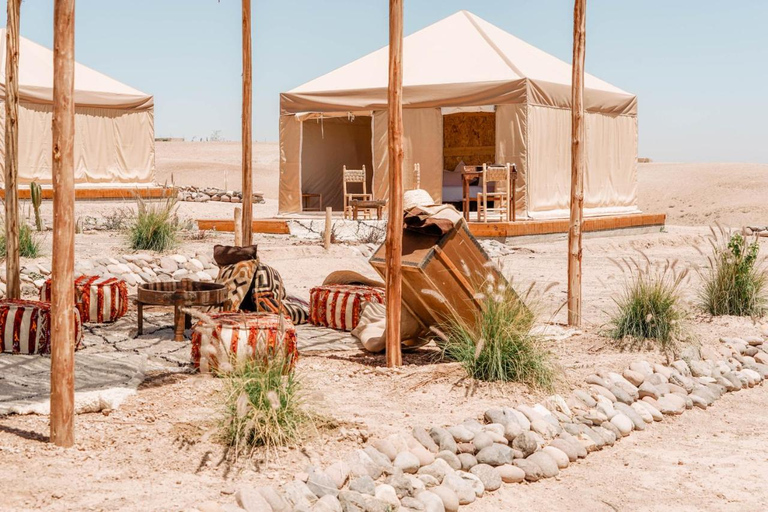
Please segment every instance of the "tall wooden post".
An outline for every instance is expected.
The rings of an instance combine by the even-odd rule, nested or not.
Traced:
[[[242,218],[243,246],[252,245],[252,221],[253,217],[252,210],[252,84],[252,55],[251,20],[251,0],[242,0],[242,64],[243,68],[242,79]]]
[[[5,164],[4,171],[5,193],[5,234],[7,255],[6,260],[6,275],[7,297],[13,299],[20,299],[19,221],[17,179],[18,173],[18,100],[19,82],[18,78],[19,60],[19,20],[21,0],[7,0],[6,64],[5,68],[6,78],[5,88],[6,92],[5,111]]]
[[[585,166],[585,148],[583,119],[584,109],[583,100],[586,24],[586,0],[575,0],[574,19],[572,79],[572,144],[571,155],[572,165],[571,180],[570,225],[568,243],[568,325],[580,327],[582,316],[581,292],[582,270],[582,245],[583,193]]]
[[[52,270],[51,331],[51,392],[50,439],[56,445],[66,447],[72,446],[74,442],[74,348],[75,344],[74,289],[74,237],[75,233],[74,212],[74,114],[75,110],[74,99],[74,0],[54,0],[54,63],[52,145],[53,208],[54,212]]]
[[[402,255],[403,213],[403,191],[402,176],[403,154],[402,134],[403,130],[402,115],[402,51],[403,29],[403,0],[390,0],[389,47],[388,120],[389,202],[389,216],[387,225],[386,248],[386,359],[389,367],[402,365],[401,343],[400,334],[402,282],[401,269]]]

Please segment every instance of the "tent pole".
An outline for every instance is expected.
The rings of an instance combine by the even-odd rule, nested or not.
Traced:
[[[584,130],[583,120],[584,112],[583,97],[586,27],[586,0],[575,0],[574,15],[572,82],[572,126],[570,224],[568,243],[568,325],[577,327],[581,325],[582,315],[582,233],[585,161]]]
[[[252,244],[252,221],[253,217],[252,208],[252,82],[252,47],[251,24],[251,0],[242,0],[242,64],[243,68],[242,77],[242,209],[242,245],[246,246]]]
[[[74,145],[75,122],[74,87],[74,26],[75,0],[54,0],[54,63],[52,141],[52,175],[54,196],[53,207],[54,213],[53,236],[52,277],[51,334],[51,386],[50,441],[59,446],[68,447],[74,445],[74,349],[75,345],[74,270]]]
[[[388,150],[389,172],[389,217],[387,225],[386,252],[386,351],[387,366],[392,367],[402,365],[401,343],[400,336],[402,283],[401,266],[402,262],[403,208],[403,192],[402,175],[403,153],[402,134],[403,130],[402,111],[402,50],[403,28],[403,0],[389,0],[390,16],[388,106]]]
[[[19,215],[18,208],[18,187],[17,183],[19,158],[18,151],[18,99],[19,83],[18,79],[19,65],[19,20],[21,0],[7,0],[6,62],[5,71],[6,75],[5,130],[5,166],[4,170],[5,196],[5,235],[7,252],[6,263],[6,296],[11,299],[20,299]]]

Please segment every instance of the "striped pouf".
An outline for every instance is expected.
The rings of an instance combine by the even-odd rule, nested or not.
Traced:
[[[298,358],[297,337],[294,325],[289,318],[270,313],[255,313],[238,311],[213,314],[207,319],[198,321],[193,328],[191,355],[194,366],[204,372],[219,370],[225,372],[232,367],[230,363],[235,356],[238,361],[260,357],[264,361],[278,356],[278,351],[283,349],[287,365],[286,371],[292,370]]]
[[[50,330],[51,326],[50,303],[26,300],[9,299],[0,301],[0,328],[2,348],[1,352],[8,352],[18,354],[50,354]],[[75,317],[75,350],[79,349],[82,341],[82,332],[79,312],[76,307],[73,313]]]
[[[125,315],[128,308],[128,296],[126,283],[122,280],[112,277],[105,277],[83,275],[75,279],[75,297],[76,305],[80,312],[81,322],[86,323],[104,323],[113,322]],[[51,279],[49,278],[39,292],[41,301],[50,301],[51,293]]]
[[[366,302],[384,303],[384,289],[376,287],[352,285],[324,285],[310,289],[310,323],[318,326],[322,326],[340,330],[350,331],[354,329],[359,322],[362,306]]]

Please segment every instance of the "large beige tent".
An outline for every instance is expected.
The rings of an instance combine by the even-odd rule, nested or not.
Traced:
[[[509,34],[469,12],[462,11],[404,38],[404,182],[407,189],[411,184],[413,163],[420,163],[423,187],[437,200],[455,193],[457,170],[463,164],[515,163],[519,172],[517,211],[519,218],[567,217],[570,192],[571,66]],[[386,93],[389,49],[385,47],[281,95],[280,140],[280,211],[284,213],[302,211],[301,193],[321,193],[326,206],[341,209],[341,167],[371,169],[368,176],[375,198],[386,199],[388,186]],[[590,215],[636,212],[637,97],[590,75],[584,76],[587,140],[587,173],[585,179],[585,214]]]
[[[154,106],[153,97],[80,64],[75,64],[75,178],[77,183],[124,183],[131,184],[152,182],[154,178]],[[52,137],[51,132],[53,93],[53,54],[51,50],[22,37],[20,41],[19,64],[19,183],[35,181],[44,185],[51,182]],[[4,162],[5,96],[5,28],[0,33],[0,120],[0,165]]]

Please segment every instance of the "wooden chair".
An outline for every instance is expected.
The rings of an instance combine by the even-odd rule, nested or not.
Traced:
[[[343,196],[344,218],[349,219],[353,217],[353,210],[349,201],[355,199],[365,201],[372,201],[372,194],[367,193],[367,179],[365,165],[359,170],[347,169],[345,165],[343,167]],[[350,193],[348,190],[348,184],[358,184],[362,184],[362,193]],[[370,218],[370,210],[366,210],[364,214],[366,218]]]
[[[477,195],[478,213],[478,221],[487,223],[489,220],[489,214],[499,213],[500,220],[510,222],[510,206],[511,174],[510,165],[489,167],[483,163],[482,184],[483,191]],[[488,185],[493,183],[494,187],[494,192],[488,192]],[[493,207],[488,206],[492,201]]]

